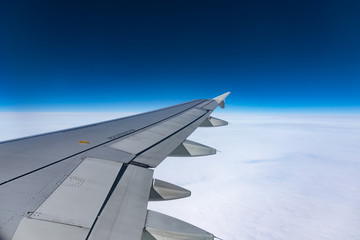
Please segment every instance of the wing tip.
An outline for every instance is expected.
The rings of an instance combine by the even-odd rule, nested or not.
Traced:
[[[227,92],[225,93],[214,98],[213,98],[216,102],[221,103],[221,102],[226,100],[224,99],[229,95],[230,95],[231,92]]]
[[[221,108],[224,108],[225,106],[225,98],[232,92],[227,92],[223,94],[212,99],[215,100],[218,104],[218,106],[219,104]]]

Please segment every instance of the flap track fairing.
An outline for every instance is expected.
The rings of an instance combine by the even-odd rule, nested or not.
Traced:
[[[176,157],[184,157],[203,156],[216,154],[216,149],[210,147],[193,141],[187,140],[186,140],[178,146],[169,156]]]
[[[211,116],[210,116],[204,120],[204,122],[199,126],[202,127],[215,127],[224,126],[228,125],[228,122],[221,119],[216,118]]]
[[[214,240],[214,235],[204,230],[185,222],[175,218],[154,211],[148,210],[145,228],[143,232],[142,240],[154,240],[158,239],[165,240],[181,240],[185,239],[200,240]]]
[[[191,192],[188,190],[173,184],[163,181],[157,179],[153,179],[153,183],[151,188],[149,197],[149,201],[156,201],[171,200],[188,197],[191,195]]]

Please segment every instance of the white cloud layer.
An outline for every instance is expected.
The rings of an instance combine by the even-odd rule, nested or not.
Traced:
[[[234,114],[219,114],[214,115],[230,122],[230,126],[217,128],[200,128],[189,139],[217,148],[220,152],[216,155],[197,158],[168,158],[155,170],[155,177],[184,187],[192,191],[192,196],[186,199],[164,202],[151,202],[149,208],[181,219],[212,232],[217,236],[226,240],[237,239],[312,239],[316,240],[329,239],[355,240],[360,238],[360,115],[300,114]],[[0,113],[0,140],[20,137],[109,119],[127,114],[109,113]]]

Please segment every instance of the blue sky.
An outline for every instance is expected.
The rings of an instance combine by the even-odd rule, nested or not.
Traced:
[[[360,26],[360,3],[356,1],[212,1],[113,1],[3,1],[0,5],[0,110],[105,110],[118,110],[122,107],[150,107],[165,106],[198,98],[211,98],[228,91],[232,92],[229,102],[232,109],[327,109],[358,110],[360,106]]]

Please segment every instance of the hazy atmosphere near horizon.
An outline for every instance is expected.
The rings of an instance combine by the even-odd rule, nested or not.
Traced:
[[[227,127],[197,129],[189,139],[217,148],[219,152],[212,156],[197,158],[167,158],[155,171],[155,177],[184,187],[192,191],[192,197],[175,201],[150,203],[149,208],[187,221],[208,231],[225,240],[238,239],[335,239],[355,240],[360,239],[360,43],[360,2],[354,1],[105,1],[15,1],[0,2],[0,141],[68,128],[152,110],[200,98],[212,98],[231,90],[224,110],[217,109],[212,115],[231,122]]]

